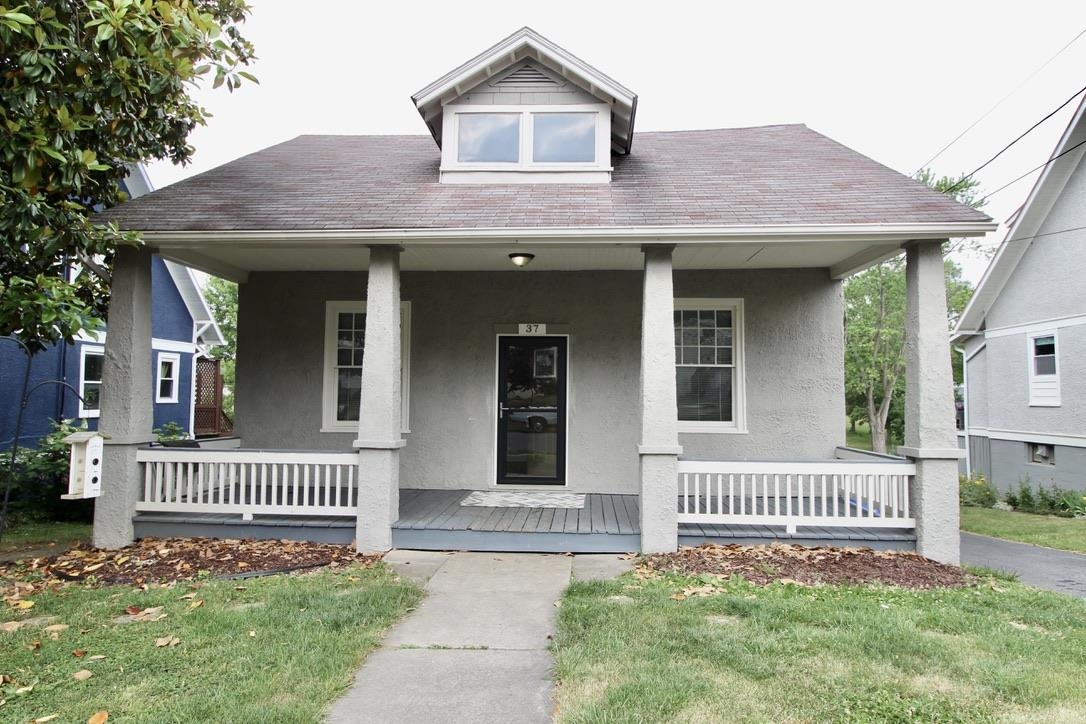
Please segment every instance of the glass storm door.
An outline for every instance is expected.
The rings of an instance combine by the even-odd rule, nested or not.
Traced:
[[[499,340],[498,369],[497,482],[507,484],[561,484],[565,483],[566,389],[567,341],[565,337],[500,336]]]

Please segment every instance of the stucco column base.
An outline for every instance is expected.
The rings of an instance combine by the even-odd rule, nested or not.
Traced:
[[[359,450],[359,475],[358,508],[356,520],[356,549],[362,553],[384,553],[392,548],[392,525],[398,517],[399,501],[399,448],[364,448]]]
[[[678,506],[677,502],[678,454],[658,454],[644,453],[640,456],[640,509],[641,553],[675,553],[678,545]]]
[[[918,457],[915,461],[917,471],[910,493],[910,510],[916,521],[916,547],[919,554],[936,561],[952,565],[960,565],[959,511],[958,490],[958,465],[956,458],[923,459]]]
[[[102,479],[101,494],[94,502],[93,531],[92,541],[95,547],[106,549],[120,548],[134,543],[134,528],[133,519],[141,485],[139,468],[136,459],[137,449],[143,444],[113,444],[106,439],[102,461]]]

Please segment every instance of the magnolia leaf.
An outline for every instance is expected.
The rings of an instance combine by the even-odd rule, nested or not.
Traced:
[[[83,669],[78,671],[73,674],[73,678],[77,681],[85,681],[93,676],[93,672],[87,669]]]
[[[104,655],[100,654],[96,654],[89,657],[88,656],[88,660],[94,661],[101,660],[108,658]]]
[[[72,655],[78,658],[81,658],[85,656],[87,652],[85,650],[79,649],[75,649],[77,650],[73,650]]]
[[[17,621],[11,621],[0,624],[0,631],[7,633],[12,633],[16,631],[23,626],[23,622]]]
[[[59,714],[52,714],[50,715],[43,716],[31,720],[31,724],[44,724],[47,722],[53,721],[59,717]]]
[[[87,720],[87,724],[103,724],[107,721],[109,717],[109,713],[105,709],[97,712],[93,715]]]
[[[169,635],[155,639],[155,647],[172,647],[178,645],[181,641],[177,636]]]

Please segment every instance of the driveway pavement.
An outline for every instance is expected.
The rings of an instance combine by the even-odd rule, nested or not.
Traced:
[[[1021,582],[1041,588],[1081,598],[1086,598],[1086,555],[1068,552],[961,532],[961,559],[963,563],[1016,573]]]
[[[327,721],[331,724],[354,722],[543,723],[552,721],[553,701],[552,658],[548,648],[555,629],[556,602],[572,578],[585,579],[613,577],[631,565],[616,555],[584,556],[496,553],[397,551],[390,552],[384,560],[401,575],[425,586],[428,595],[416,610],[390,631],[381,648],[370,656],[357,674],[354,685],[331,709]]]

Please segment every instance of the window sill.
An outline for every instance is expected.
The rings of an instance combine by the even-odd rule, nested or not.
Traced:
[[[748,434],[746,427],[730,423],[706,422],[680,421],[678,424],[678,432],[681,434],[687,433],[706,434]]]
[[[1027,406],[1032,407],[1036,407],[1057,408],[1062,406],[1060,402],[1032,402]]]

